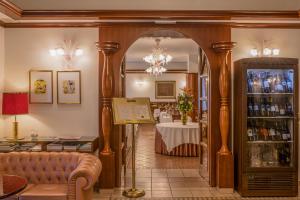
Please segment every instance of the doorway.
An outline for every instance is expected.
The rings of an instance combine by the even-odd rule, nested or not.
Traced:
[[[196,139],[190,144],[184,144],[184,142],[174,150],[167,152],[161,152],[158,141],[160,137],[159,129],[154,125],[140,125],[136,126],[134,131],[137,139],[136,159],[137,179],[137,185],[147,189],[151,189],[155,193],[156,189],[164,188],[164,194],[173,192],[179,188],[187,186],[191,188],[196,188],[199,186],[208,186],[209,180],[208,158],[209,122],[209,64],[207,57],[198,44],[191,39],[178,32],[169,30],[161,30],[150,33],[136,40],[128,49],[123,60],[121,67],[121,72],[123,97],[131,98],[138,97],[149,97],[151,102],[151,107],[154,112],[158,125],[167,124],[177,126],[181,124],[180,119],[180,113],[177,108],[177,96],[182,93],[184,88],[193,96],[193,110],[189,113],[190,125],[197,125],[196,136],[192,135],[190,137]],[[130,186],[131,166],[131,140],[132,126],[123,126],[122,140],[124,147],[122,156],[124,172],[124,186]],[[156,54],[151,50],[159,48],[164,51],[160,54],[167,54],[173,59],[165,65],[166,71],[159,74],[152,74],[148,71],[149,65],[144,59],[149,53]],[[157,95],[159,89],[155,86],[160,82],[167,82],[174,83],[175,91],[174,98],[163,98]],[[186,195],[192,195],[193,191],[185,190]],[[156,184],[160,185],[159,188],[154,187]],[[166,146],[166,142],[162,141],[163,145]],[[191,134],[187,132],[183,134]],[[186,152],[191,152],[186,155]]]
[[[218,65],[219,59],[211,47],[211,43],[218,41],[230,41],[230,27],[211,24],[195,24],[181,23],[172,25],[164,24],[159,25],[148,23],[115,24],[105,24],[100,27],[99,32],[100,35],[99,42],[113,41],[119,43],[120,47],[116,53],[112,56],[114,80],[114,86],[113,97],[119,97],[123,96],[122,79],[120,75],[122,72],[122,68],[120,66],[128,48],[139,38],[151,33],[162,30],[171,30],[180,33],[193,40],[203,49],[210,63],[209,83],[209,105],[212,110],[208,116],[209,123],[208,134],[212,137],[208,137],[207,146],[208,162],[207,166],[209,171],[208,177],[210,186],[216,186],[216,153],[220,146],[219,114],[219,93],[218,86],[219,70]],[[115,186],[121,186],[122,162],[122,127],[118,126],[114,126],[112,136],[111,134],[112,148],[115,153]],[[103,63],[104,56],[100,54],[100,63]],[[100,69],[99,76],[102,77],[102,72]],[[100,114],[100,129],[102,119]],[[100,110],[102,105],[100,101]]]

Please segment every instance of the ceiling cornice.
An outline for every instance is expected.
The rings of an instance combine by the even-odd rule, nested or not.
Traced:
[[[217,19],[221,20],[222,19],[242,18],[263,19],[299,19],[299,11],[250,11],[244,10],[240,11],[236,10],[206,10],[200,11],[186,10],[176,10],[172,11],[168,10],[153,11],[145,10],[83,10],[66,10],[62,11],[56,10],[23,10],[22,13],[22,19],[66,19],[70,18],[75,19],[89,19],[114,20],[190,20]]]
[[[38,22],[30,23],[26,22],[22,23],[8,23],[0,22],[0,26],[1,25],[6,28],[85,28],[110,27],[119,24],[125,24],[123,23],[118,23],[96,22]],[[179,22],[178,24],[184,24],[188,25],[189,24],[213,26],[227,26],[233,28],[259,28],[288,29],[300,29],[300,23],[253,23],[231,22]],[[150,26],[154,24],[153,22],[143,22],[143,26],[149,25]],[[128,22],[126,24],[135,25],[139,25],[142,23],[132,22]],[[165,25],[161,24],[163,25],[158,25],[156,26],[161,26],[168,27],[175,26],[177,25],[175,24],[173,25]]]
[[[0,12],[1,12],[6,15],[14,19],[20,19],[22,15],[23,10],[14,4],[7,0],[0,0]]]

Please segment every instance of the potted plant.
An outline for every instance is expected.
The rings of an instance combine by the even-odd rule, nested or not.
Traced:
[[[178,98],[177,105],[179,112],[180,110],[181,116],[181,120],[183,125],[186,125],[187,123],[187,116],[188,112],[192,111],[193,107],[193,95],[185,88],[181,90],[184,91],[178,95],[177,100]]]

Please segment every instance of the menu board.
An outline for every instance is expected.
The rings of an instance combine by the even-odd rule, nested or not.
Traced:
[[[150,123],[154,123],[154,120],[153,116],[151,112],[150,103],[150,99],[148,98],[113,98],[112,106],[113,108],[114,124],[135,124]]]

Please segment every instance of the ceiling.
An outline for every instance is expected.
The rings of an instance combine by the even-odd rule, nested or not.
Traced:
[[[198,55],[198,50],[199,46],[192,39],[184,38],[161,38],[160,46],[164,49],[166,53],[170,54],[173,58],[171,62],[167,66],[168,69],[177,70],[187,70],[188,64],[189,56]],[[126,69],[133,70],[145,70],[149,65],[143,61],[143,57],[150,54],[155,45],[155,38],[151,37],[145,37],[137,40],[128,50],[126,54]]]
[[[180,10],[296,10],[300,8],[300,0],[150,0],[152,1],[146,0],[9,0],[15,4],[19,7],[24,10],[119,10]]]

